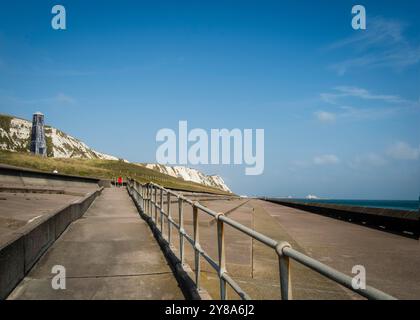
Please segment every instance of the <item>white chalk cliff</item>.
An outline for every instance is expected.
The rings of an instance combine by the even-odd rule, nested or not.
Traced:
[[[230,189],[225,183],[221,176],[215,175],[207,175],[195,169],[182,166],[170,166],[158,164],[138,164],[149,168],[174,177],[180,178],[186,181],[190,181],[202,184],[207,186],[214,187],[231,193]]]

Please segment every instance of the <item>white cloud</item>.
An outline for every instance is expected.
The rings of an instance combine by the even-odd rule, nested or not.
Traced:
[[[71,96],[61,93],[58,94],[52,99],[61,104],[72,104],[76,101]]]
[[[362,88],[349,86],[339,86],[335,88],[337,91],[341,93],[341,96],[346,96],[355,97],[368,100],[379,100],[390,103],[397,103],[408,102],[396,95],[394,95],[374,94],[367,90]]]
[[[7,95],[7,94],[3,95],[0,91],[0,100],[10,105],[20,106],[25,105],[34,105],[38,107],[49,106],[53,107],[59,105],[71,105],[76,103],[76,99],[69,95],[63,93],[59,93],[53,96],[41,98],[23,98],[16,96]]]
[[[330,123],[335,122],[336,118],[335,114],[333,113],[328,112],[324,111],[319,111],[315,112],[315,115],[318,120],[325,123]]]
[[[363,155],[356,156],[353,160],[349,162],[349,166],[353,168],[363,167],[370,166],[383,166],[387,164],[388,162],[384,157],[375,153],[372,152],[367,154]]]
[[[362,32],[355,32],[349,37],[338,41],[330,45],[327,49],[336,49],[356,45],[355,49],[361,50],[375,46],[382,46],[388,44],[397,44],[405,41],[403,34],[406,25],[399,21],[386,19],[382,17],[368,17],[368,26],[366,30]]]
[[[314,164],[319,165],[339,164],[339,159],[336,155],[330,154],[324,154],[326,155],[322,155],[316,156],[313,160]]]
[[[383,166],[388,164],[391,158],[401,160],[416,160],[420,158],[420,146],[417,148],[411,146],[405,142],[399,141],[390,146],[383,154],[379,154],[372,152],[365,154],[356,156],[350,161],[348,161],[348,164],[351,168],[356,169],[368,167],[378,167]]]
[[[296,161],[292,161],[292,166],[301,168],[305,168],[311,166],[312,164],[311,162],[300,160],[294,160]]]
[[[400,21],[385,19],[381,17],[368,17],[368,25],[366,30],[362,32],[357,32],[353,35],[330,45],[327,50],[336,50],[343,49],[345,53],[352,56],[329,66],[341,76],[352,69],[361,68],[385,67],[392,68],[399,70],[409,66],[418,64],[420,61],[420,44],[416,43],[410,43],[404,35],[406,25]]]
[[[416,148],[411,146],[405,142],[399,141],[394,144],[388,148],[387,153],[390,156],[395,159],[408,160],[417,160],[420,156],[420,146]]]
[[[401,108],[389,108],[391,107],[385,108],[364,108],[358,107],[358,108],[346,106],[341,106],[340,109],[344,111],[337,115],[341,118],[364,119],[378,119],[390,116],[395,114]]]
[[[341,118],[377,119],[406,111],[420,111],[420,101],[404,99],[398,95],[390,94],[381,94],[375,93],[363,88],[352,86],[336,86],[329,92],[321,93],[320,96],[321,101],[330,105],[338,107],[338,111],[334,113],[336,119]],[[350,106],[357,103],[357,107]]]
[[[320,96],[321,100],[330,104],[338,104],[340,99],[348,97],[357,98],[365,100],[377,100],[389,103],[410,103],[415,104],[419,103],[415,101],[410,101],[403,99],[397,95],[375,94],[366,89],[358,87],[350,86],[338,86],[334,88],[334,92],[326,93],[321,93]]]

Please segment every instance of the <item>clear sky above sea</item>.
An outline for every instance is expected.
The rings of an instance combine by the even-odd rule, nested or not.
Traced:
[[[241,194],[303,197],[310,194],[328,198],[383,199],[417,199],[420,194],[420,1],[358,1],[367,9],[367,30],[353,30],[351,25],[353,1],[172,1],[40,1],[11,1],[0,0],[0,112],[29,119],[34,111],[42,111],[46,116],[46,122],[82,140],[97,150],[138,162],[155,162],[156,132],[165,127],[177,129],[179,120],[187,120],[190,128],[265,129],[265,171],[261,176],[245,176],[243,166],[213,165],[196,167],[209,174],[220,174],[234,191]],[[56,4],[64,5],[67,12],[67,31],[58,31],[51,28],[51,8]]]

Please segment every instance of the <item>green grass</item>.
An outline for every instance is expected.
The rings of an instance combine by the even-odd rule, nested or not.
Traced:
[[[186,181],[137,165],[116,160],[82,159],[76,159],[44,158],[26,153],[4,151],[0,150],[0,163],[38,170],[46,172],[51,172],[55,170],[62,174],[85,176],[108,179],[120,176],[125,178],[129,177],[133,178],[141,183],[153,182],[168,188],[177,189],[186,191],[203,192],[218,194],[231,194],[216,188],[204,186],[200,184]]]
[[[9,133],[11,124],[11,120],[13,119],[11,116],[0,114],[0,128],[4,129],[7,132],[5,133]],[[0,142],[1,144],[5,144],[8,146],[12,145],[12,141],[10,140],[8,136],[0,136]]]
[[[4,114],[0,114],[0,127],[4,129],[7,133],[8,132],[10,131],[11,121],[14,118],[12,117]]]
[[[45,133],[45,138],[46,142],[47,154],[48,157],[52,157],[53,155],[53,144],[51,135],[51,131],[52,131],[51,127],[47,126],[44,127]]]

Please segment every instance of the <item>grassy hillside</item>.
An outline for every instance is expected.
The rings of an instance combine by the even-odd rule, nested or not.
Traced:
[[[79,159],[43,158],[31,154],[5,151],[0,150],[0,163],[49,172],[56,170],[60,173],[64,174],[95,177],[110,179],[117,176],[127,177],[131,177],[142,183],[150,182],[154,182],[168,188],[178,189],[188,191],[216,193],[217,194],[229,194],[216,188],[205,186],[166,175],[144,167],[120,161],[92,159]]]

